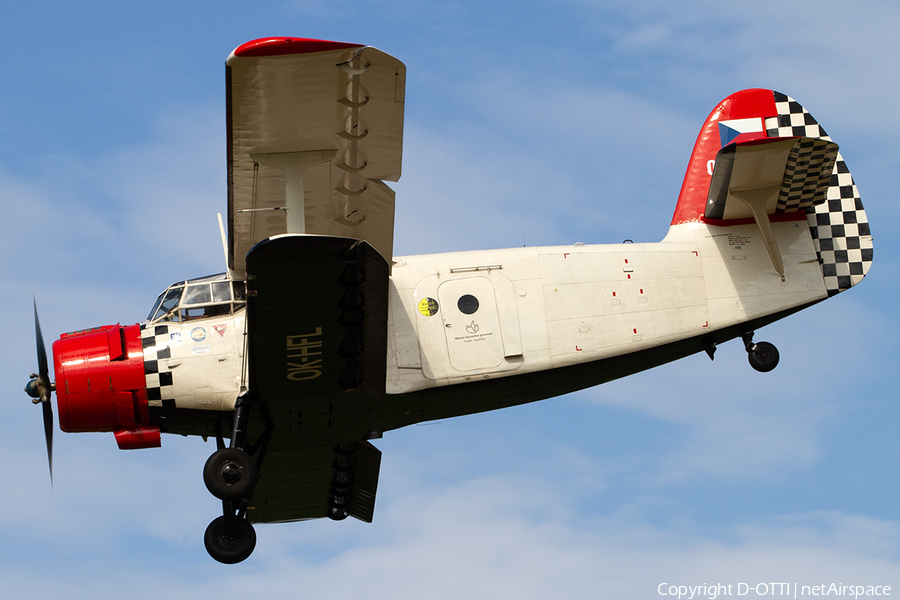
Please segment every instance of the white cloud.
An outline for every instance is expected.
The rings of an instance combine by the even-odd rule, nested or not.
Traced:
[[[836,0],[813,4],[770,1],[754,3],[751,10],[747,5],[700,0],[680,3],[598,3],[573,0],[554,3],[577,10],[602,40],[594,59],[607,64],[615,80],[643,81],[637,85],[653,97],[672,93],[696,97],[699,90],[730,92],[747,87],[775,87],[808,105],[830,132],[829,125],[847,127],[846,115],[853,115],[852,128],[876,136],[897,127],[896,100],[900,91],[896,78],[885,75],[877,58],[895,53],[896,37],[891,24],[897,17],[897,6],[889,2],[850,4]],[[617,65],[627,66],[628,71],[620,71]]]
[[[379,598],[491,598],[509,593],[524,598],[608,596],[653,597],[660,583],[695,585],[719,582],[729,584],[783,581],[814,585],[835,581],[864,585],[897,585],[900,572],[900,524],[859,515],[817,511],[741,519],[734,523],[702,528],[688,521],[649,526],[639,510],[579,510],[573,490],[580,490],[580,482],[567,476],[562,486],[532,468],[528,474],[510,475],[498,471],[436,486],[428,465],[408,449],[392,454],[374,524],[318,522],[258,527],[260,543],[255,555],[241,566],[226,568],[199,557],[200,514],[190,461],[172,462],[176,454],[185,459],[198,444],[177,444],[179,448],[154,465],[135,454],[123,455],[96,475],[73,472],[67,478],[79,483],[75,490],[61,483],[54,494],[66,496],[61,503],[35,507],[47,521],[28,535],[58,568],[39,576],[30,556],[6,555],[2,572],[8,592],[30,589],[29,597],[42,598],[58,594],[64,580],[67,592],[111,599],[139,578],[142,585],[130,588],[135,599],[153,598],[164,590],[168,598],[188,598],[199,594],[251,593],[270,598],[294,598],[299,588],[309,598],[332,594],[337,581],[344,593]],[[70,467],[99,460],[98,450],[81,449]],[[111,550],[130,556],[109,571],[103,557]],[[10,532],[22,540],[20,526]],[[39,518],[25,513],[26,523]]]

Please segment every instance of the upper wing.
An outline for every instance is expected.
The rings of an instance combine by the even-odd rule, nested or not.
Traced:
[[[255,243],[280,233],[311,233],[367,240],[389,263],[392,257],[394,193],[383,181],[398,181],[401,170],[405,67],[399,60],[378,50],[361,45],[294,38],[264,38],[239,46],[226,61],[228,156],[228,195],[229,267],[240,276],[245,271],[245,256]]]

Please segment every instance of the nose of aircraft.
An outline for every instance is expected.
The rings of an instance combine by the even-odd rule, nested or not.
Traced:
[[[109,325],[61,335],[53,347],[60,429],[66,432],[115,432],[120,447],[150,447],[159,445],[159,429],[150,427],[146,392],[142,345],[139,325],[124,326]],[[142,439],[141,445],[133,446],[135,436]],[[147,440],[148,428],[156,432]]]

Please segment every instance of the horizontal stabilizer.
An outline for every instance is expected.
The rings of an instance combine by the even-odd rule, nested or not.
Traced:
[[[806,209],[825,200],[838,152],[838,145],[828,140],[808,138],[768,138],[730,144],[718,152],[711,182],[704,216],[707,221],[730,221],[738,219],[753,218],[758,226],[775,269],[780,274],[784,274],[783,261],[770,222],[770,216],[796,215],[804,219]]]
[[[801,138],[768,138],[764,140],[730,144],[718,152],[704,215],[705,219],[718,221],[756,217],[747,196],[750,190],[765,190],[764,215],[785,215],[802,211],[825,200],[838,152],[838,145],[825,139]]]

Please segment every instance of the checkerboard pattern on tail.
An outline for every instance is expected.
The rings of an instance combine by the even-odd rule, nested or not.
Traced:
[[[863,279],[870,267],[873,257],[873,244],[868,220],[855,183],[843,157],[838,153],[831,176],[831,180],[824,199],[817,199],[813,205],[807,209],[807,218],[823,274],[828,295],[832,296],[851,287]],[[825,131],[805,108],[793,99],[778,92],[774,92],[778,116],[766,119],[767,136],[772,137],[809,137],[830,140]]]
[[[820,203],[826,199],[831,176],[838,152],[836,145],[824,139],[803,138],[791,151],[787,161],[783,184],[776,206],[776,213],[789,213],[805,210],[814,205]]]

